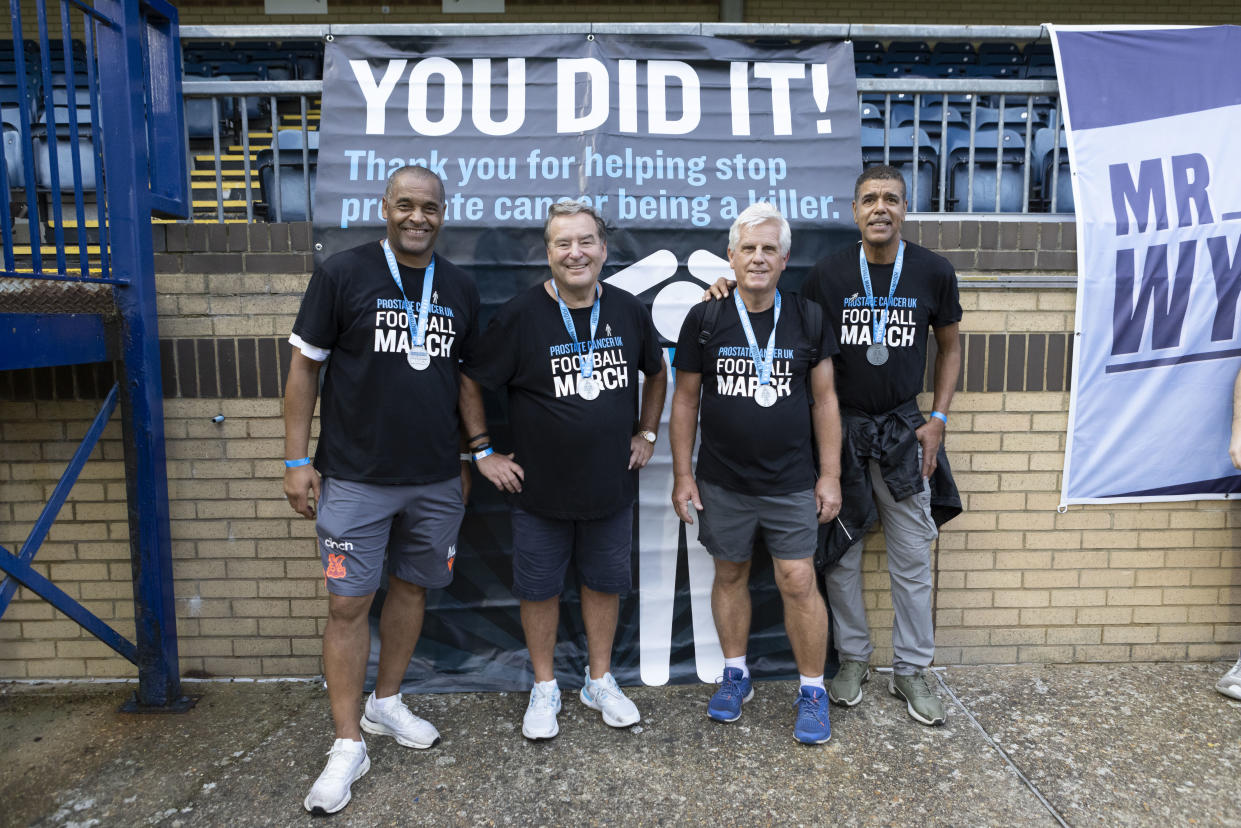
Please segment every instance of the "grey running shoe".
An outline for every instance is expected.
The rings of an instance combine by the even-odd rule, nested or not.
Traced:
[[[829,699],[834,703],[841,706],[850,707],[857,705],[862,699],[862,684],[869,680],[869,667],[867,662],[857,661],[842,661],[837,673],[830,683],[828,691]]]
[[[889,684],[890,693],[906,701],[908,714],[915,720],[926,725],[942,725],[946,719],[945,710],[940,700],[931,690],[927,683],[924,670],[911,675],[893,675]]]
[[[1239,658],[1236,664],[1220,679],[1216,685],[1217,691],[1226,696],[1236,699],[1241,700],[1241,658]]]

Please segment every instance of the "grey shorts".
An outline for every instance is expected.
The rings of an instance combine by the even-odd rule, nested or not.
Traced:
[[[812,557],[817,547],[818,521],[814,490],[771,496],[757,496],[738,493],[698,479],[697,484],[703,508],[697,515],[699,523],[699,541],[713,557],[732,562],[744,562],[751,558],[754,545],[760,531],[772,558],[795,560]]]
[[[464,513],[460,478],[424,485],[378,485],[324,477],[318,509],[316,528],[327,588],[333,595],[364,596],[376,592],[380,585],[386,553],[389,574],[409,583],[429,588],[444,587],[451,583],[458,534]]]

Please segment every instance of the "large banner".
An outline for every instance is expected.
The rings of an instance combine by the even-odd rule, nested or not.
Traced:
[[[793,226],[792,260],[781,287],[794,289],[812,262],[857,236],[849,215],[853,182],[860,170],[859,121],[851,44],[823,42],[771,47],[714,37],[585,35],[405,38],[337,37],[327,46],[314,216],[318,256],[381,237],[380,200],[387,174],[404,163],[425,164],[446,182],[448,210],[437,251],[473,273],[482,294],[485,321],[503,301],[548,275],[541,227],[549,204],[564,197],[590,201],[609,225],[606,280],[646,300],[666,345],[674,343],[685,312],[726,266],[727,229],[740,210],[760,199],[776,204]],[[687,535],[672,510],[666,406],[655,457],[640,474],[635,518],[634,593],[623,600],[613,670],[620,683],[716,680],[723,668],[709,603],[713,566],[692,528]],[[423,636],[407,679],[407,690],[525,690],[531,679],[511,582],[511,541],[507,505],[491,485],[478,476],[460,541],[451,588],[432,595]],[[784,632],[780,602],[764,552],[756,557],[751,665],[757,676],[791,676],[795,670]],[[571,688],[580,683],[585,663],[585,639],[576,605],[576,574],[569,573],[557,655],[558,677]],[[487,399],[491,432],[501,449],[509,445],[503,399]]]
[[[1066,120],[1077,222],[1079,276],[1072,392],[1061,503],[1081,503],[1219,498],[1241,492],[1241,479],[1228,457],[1234,379],[1241,364],[1241,341],[1237,321],[1241,279],[1241,165],[1237,161],[1237,135],[1241,133],[1241,28],[1222,26],[1191,28],[1055,27],[1052,32]]]

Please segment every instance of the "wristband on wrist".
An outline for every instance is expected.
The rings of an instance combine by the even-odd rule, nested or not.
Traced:
[[[468,452],[463,452],[459,454],[459,459],[462,463],[466,463],[470,462],[473,458],[472,453]]]
[[[310,457],[305,457],[294,460],[286,460],[284,461],[286,468],[294,468],[304,466],[309,464],[312,462]]]
[[[481,460],[495,453],[494,450],[489,444],[484,447],[472,453],[472,458],[476,463]]]
[[[486,438],[489,442],[489,436],[488,432],[483,432],[467,438],[467,443],[473,443],[474,441]]]
[[[948,419],[946,415],[942,412],[936,411],[932,411],[930,415],[933,418],[938,419],[946,426],[948,423]]]

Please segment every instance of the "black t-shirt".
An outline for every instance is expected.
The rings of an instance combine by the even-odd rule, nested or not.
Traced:
[[[697,303],[688,313],[681,329],[673,365],[677,369],[701,374],[700,443],[696,469],[697,478],[732,491],[752,495],[780,495],[812,489],[816,478],[812,449],[813,430],[807,377],[814,364],[835,354],[838,350],[827,325],[819,323],[817,332],[804,323],[797,295],[782,293],[782,307],[777,331],[771,383],[779,394],[774,405],[764,408],[753,400],[758,381],[747,340],[733,298],[725,299],[706,345],[699,345],[698,339],[709,303]],[[750,316],[757,344],[765,350],[774,319],[774,307]],[[818,348],[818,356],[811,363],[812,349]],[[818,342],[809,340],[818,332]]]
[[[634,480],[628,466],[638,400],[638,370],[649,375],[659,373],[663,361],[658,337],[648,310],[637,298],[625,291],[603,283],[594,347],[593,377],[601,383],[602,390],[596,399],[587,401],[576,393],[580,369],[579,349],[567,332],[557,302],[540,283],[514,297],[500,309],[484,333],[473,358],[465,363],[466,374],[490,389],[507,386],[515,460],[524,470],[523,489],[515,501],[522,509],[544,517],[571,520],[595,519],[610,515],[634,501]],[[590,336],[590,307],[570,310],[583,355]]]
[[[955,271],[946,258],[916,244],[906,243],[902,273],[888,318],[886,336],[889,360],[879,367],[869,363],[865,352],[872,343],[872,313],[860,275],[858,256],[859,243],[845,247],[815,264],[801,288],[804,297],[820,304],[840,349],[835,359],[837,392],[841,407],[857,409],[870,414],[885,413],[915,397],[922,390],[926,361],[928,326],[937,328],[959,322],[962,317]],[[893,265],[868,264],[876,313],[886,306],[891,284]]]
[[[435,256],[432,300],[425,345],[432,358],[430,367],[420,371],[409,367],[407,355],[412,337],[400,293],[391,275],[380,242],[372,242],[335,254],[320,265],[312,275],[292,331],[309,345],[331,350],[322,390],[320,435],[314,465],[325,476],[377,484],[425,484],[450,479],[460,474],[458,416],[459,361],[468,356],[476,342],[479,294],[471,276],[441,256]],[[424,271],[399,265],[402,282],[414,309],[413,327],[416,331]]]

